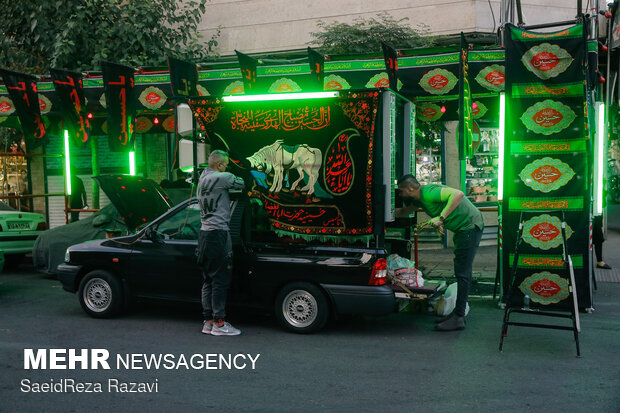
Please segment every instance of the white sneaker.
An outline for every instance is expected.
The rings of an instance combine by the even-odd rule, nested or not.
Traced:
[[[203,334],[212,334],[212,329],[213,325],[207,321],[206,320],[203,324],[202,331]]]
[[[218,336],[225,336],[223,335],[231,336],[238,335],[242,332],[240,330],[233,327],[230,323],[226,322],[224,322],[224,324],[220,327],[219,327],[215,324],[213,324],[210,334]]]

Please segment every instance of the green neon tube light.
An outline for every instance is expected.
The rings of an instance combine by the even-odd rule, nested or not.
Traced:
[[[130,151],[129,154],[129,174],[133,176],[137,175],[136,174],[135,157],[135,151]]]
[[[234,95],[221,97],[224,102],[240,102],[263,101],[295,100],[317,99],[324,98],[333,98],[339,96],[339,92],[313,92],[309,93],[301,93],[279,94],[268,94],[246,95]]]
[[[503,200],[503,191],[504,169],[504,150],[505,128],[505,94],[500,92],[499,119],[499,140],[498,144],[499,148],[498,153],[498,200],[501,201]]]
[[[70,157],[69,134],[68,130],[64,129],[64,144],[65,166],[66,193],[67,195],[71,195],[71,172]]]
[[[597,105],[597,131],[596,154],[594,169],[595,169],[594,183],[595,193],[595,215],[600,215],[603,211],[603,191],[604,165],[604,157],[605,153],[604,149],[605,143],[605,106],[602,102]]]
[[[410,137],[409,135],[410,141],[410,150],[411,154],[410,163],[410,172],[414,177],[416,174],[416,142],[415,138],[416,116],[416,110],[415,105],[411,104],[410,121]]]

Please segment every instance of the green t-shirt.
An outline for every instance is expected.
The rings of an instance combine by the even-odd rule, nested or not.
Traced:
[[[465,231],[477,228],[481,230],[484,228],[483,218],[481,212],[473,205],[469,199],[463,197],[455,209],[444,221],[444,227],[454,232]],[[420,200],[414,201],[414,205],[423,209],[429,216],[434,217],[439,216],[448,203],[441,200],[441,188],[448,188],[444,185],[434,184],[429,184],[421,186]]]

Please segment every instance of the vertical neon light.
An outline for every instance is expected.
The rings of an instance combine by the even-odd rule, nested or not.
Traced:
[[[410,169],[409,173],[414,176],[416,176],[416,142],[415,138],[416,118],[416,107],[412,103],[411,107],[410,118],[410,146],[411,154],[410,165]]]
[[[594,167],[594,215],[601,215],[603,211],[603,185],[605,166],[604,167],[605,145],[606,128],[605,119],[605,105],[601,102],[597,102],[596,107],[597,122]]]
[[[130,151],[129,154],[129,174],[133,176],[137,175],[136,174],[135,159],[135,151]]]
[[[71,174],[70,153],[69,138],[69,134],[68,130],[64,130],[64,144],[65,166],[66,192],[67,195],[71,195]]]
[[[389,118],[390,126],[390,164],[390,175],[392,186],[391,190],[393,194],[397,187],[396,168],[395,170],[396,162],[396,98],[394,94],[390,93],[389,96],[390,101],[389,102],[390,120]],[[395,196],[391,196],[391,210],[394,211],[395,209]]]
[[[505,128],[505,94],[500,92],[499,118],[499,122],[498,163],[498,200],[501,201],[503,200],[504,168],[504,150]]]

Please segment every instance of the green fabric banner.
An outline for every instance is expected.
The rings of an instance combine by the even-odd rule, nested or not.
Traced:
[[[504,255],[503,259],[504,293],[508,291],[514,252],[519,254],[519,268],[515,282],[522,294],[529,294],[532,301],[544,305],[569,306],[568,273],[563,256],[563,250],[573,258],[579,307],[591,306],[591,291],[589,283],[590,231],[590,186],[591,166],[588,139],[586,96],[586,47],[584,26],[580,24],[554,33],[537,33],[523,30],[512,25],[507,26],[505,41],[506,49],[506,110],[505,143],[504,166],[504,196],[502,214]],[[513,296],[510,305],[521,304],[522,296]]]

